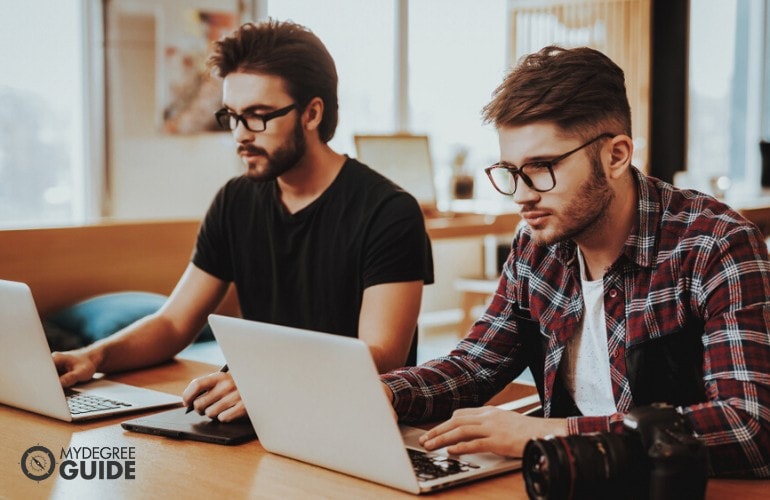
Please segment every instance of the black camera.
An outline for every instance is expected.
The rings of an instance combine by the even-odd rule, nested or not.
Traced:
[[[702,499],[705,495],[707,476],[707,451],[705,445],[695,437],[684,419],[672,406],[661,402],[631,410],[624,418],[624,429],[622,433],[600,433],[570,436],[551,436],[544,439],[530,439],[525,446],[523,456],[523,471],[528,495],[532,499],[611,499],[620,498],[665,500],[670,499]]]

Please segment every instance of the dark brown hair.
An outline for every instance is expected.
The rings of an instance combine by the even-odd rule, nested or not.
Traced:
[[[483,109],[482,114],[485,122],[500,127],[521,125],[537,121],[554,121],[563,131],[575,131],[586,140],[604,132],[631,135],[631,113],[626,91],[623,71],[611,60],[599,51],[585,47],[570,49],[554,46],[547,46],[536,53],[523,57],[494,92],[492,100]]]
[[[337,89],[338,79],[334,61],[321,40],[307,28],[296,23],[269,20],[261,23],[248,23],[243,25],[231,35],[214,42],[214,51],[209,60],[209,64],[221,78],[233,72],[241,72],[272,75],[282,78],[286,83],[288,93],[303,108],[316,96],[324,101],[324,111],[319,130],[320,139],[326,143],[334,136],[338,120],[338,102]]]

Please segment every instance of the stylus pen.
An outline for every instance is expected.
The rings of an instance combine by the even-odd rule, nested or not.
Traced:
[[[196,396],[187,407],[185,414],[187,414],[194,410],[194,401],[198,399],[200,397],[208,391],[203,391],[196,395]],[[227,364],[225,364],[219,371],[223,373],[228,372],[229,368]]]

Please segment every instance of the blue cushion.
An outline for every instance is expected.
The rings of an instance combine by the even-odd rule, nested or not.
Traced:
[[[63,329],[79,336],[86,345],[106,337],[116,332],[134,322],[157,311],[167,299],[165,295],[147,292],[128,291],[99,295],[58,311],[48,318],[48,322]],[[215,340],[210,328],[207,324],[199,334],[196,341]]]
[[[127,326],[133,322],[157,311],[165,301],[167,297],[160,294],[145,292],[118,292],[96,296],[59,311],[48,318],[50,322],[64,329],[81,336],[86,343],[90,343],[106,337]]]

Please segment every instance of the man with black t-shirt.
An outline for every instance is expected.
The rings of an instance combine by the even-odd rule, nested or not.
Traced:
[[[108,372],[148,366],[167,360],[189,344],[222,299],[230,282],[235,283],[243,318],[362,338],[368,345],[381,373],[404,365],[413,342],[424,284],[433,282],[432,255],[422,216],[417,200],[365,165],[333,151],[328,145],[337,125],[337,77],[334,63],[321,41],[304,27],[292,23],[271,21],[244,25],[232,35],[217,42],[210,62],[223,79],[223,108],[215,114],[220,125],[232,132],[247,173],[231,180],[219,190],[201,226],[191,262],[165,305],[156,313],[103,340],[82,349],[53,355],[64,387],[91,378],[96,371]],[[213,418],[228,422],[246,414],[230,374],[218,372],[194,380],[182,394],[185,403]]]

